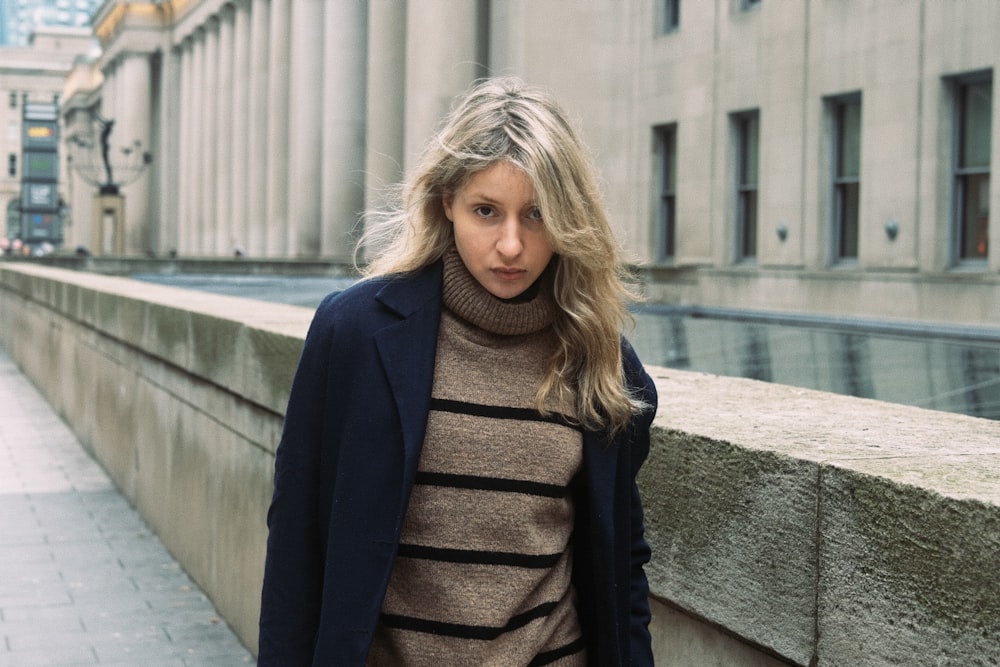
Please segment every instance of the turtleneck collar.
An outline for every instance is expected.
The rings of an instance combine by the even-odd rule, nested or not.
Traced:
[[[537,332],[549,326],[553,320],[556,305],[546,284],[531,298],[524,301],[499,299],[488,292],[471,274],[465,266],[456,248],[452,247],[443,257],[444,266],[443,283],[443,304],[454,314],[476,326],[491,333],[501,335],[523,335]],[[542,281],[549,280],[547,271],[538,279]]]

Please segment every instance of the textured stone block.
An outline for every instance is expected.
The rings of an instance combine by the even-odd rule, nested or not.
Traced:
[[[647,570],[655,594],[690,613],[797,662],[807,663],[812,652],[815,621],[816,541],[816,494],[817,464],[781,455],[746,449],[725,442],[691,436],[677,431],[655,432],[654,453],[641,475],[648,537],[655,554]]]
[[[1000,512],[997,506],[976,501],[951,498],[936,492],[862,473],[828,467],[823,474],[818,641],[819,665],[869,664],[874,665],[908,664],[982,666],[1000,664]],[[906,462],[895,460],[895,467],[905,467]]]

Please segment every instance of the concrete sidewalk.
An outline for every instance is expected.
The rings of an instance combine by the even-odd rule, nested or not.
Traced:
[[[218,615],[211,602],[188,577],[62,421],[4,351],[0,349],[0,637],[0,667],[106,665],[154,667],[167,666],[219,666],[252,664],[252,657]]]

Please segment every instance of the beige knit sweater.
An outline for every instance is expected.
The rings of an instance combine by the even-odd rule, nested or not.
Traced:
[[[569,486],[582,461],[582,433],[565,420],[571,406],[550,405],[547,417],[535,410],[535,391],[546,370],[555,343],[550,325],[554,306],[546,289],[525,304],[500,301],[484,290],[468,272],[454,250],[445,257],[444,304],[437,351],[431,410],[416,480],[404,521],[401,539],[368,665],[518,665],[585,665],[585,657],[571,583],[573,507]]]

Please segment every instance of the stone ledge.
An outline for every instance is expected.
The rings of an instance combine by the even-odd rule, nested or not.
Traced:
[[[798,664],[867,664],[986,664],[1000,654],[1000,587],[994,573],[1000,565],[1000,422],[748,380],[651,367],[662,397],[652,453],[640,479],[647,510],[647,526],[655,557],[648,570],[654,593],[688,612]]]
[[[122,278],[22,263],[0,266],[0,286],[32,302],[52,308],[62,316],[171,364],[278,414],[284,413],[295,363],[289,364],[289,357],[297,360],[312,314],[310,309],[242,298],[216,295]]]

